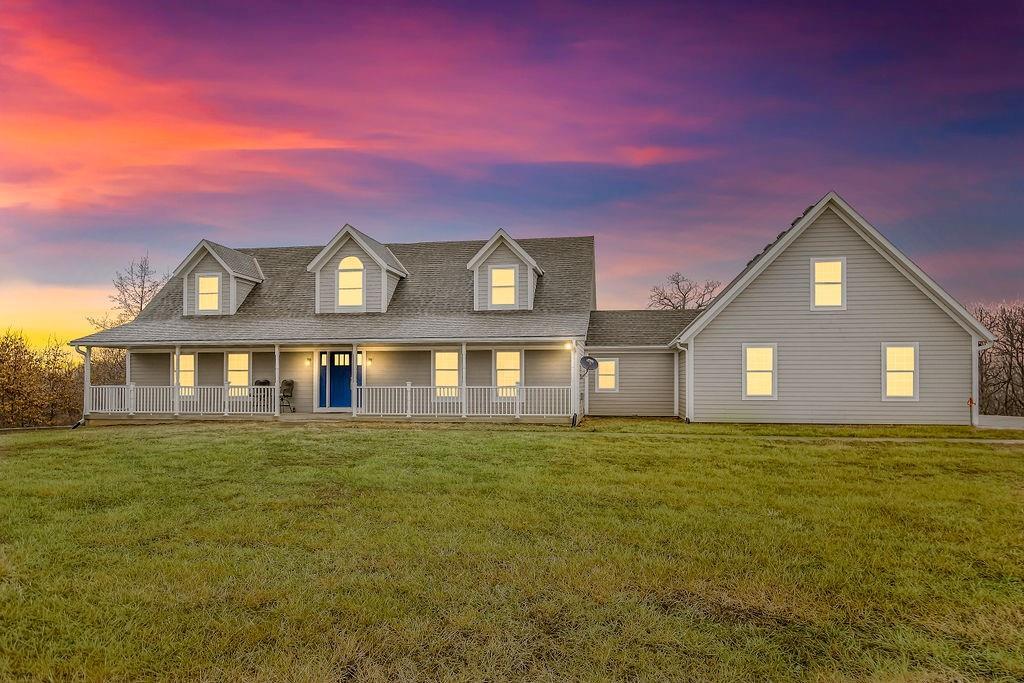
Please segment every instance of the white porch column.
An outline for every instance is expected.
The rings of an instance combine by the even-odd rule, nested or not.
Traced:
[[[578,373],[576,369],[577,363],[577,345],[575,340],[569,341],[569,367],[570,389],[569,413],[570,419],[573,414],[578,412],[579,400],[579,392]]]
[[[459,366],[459,380],[461,400],[461,407],[462,417],[466,418],[468,413],[467,396],[468,392],[466,379],[467,375],[466,364],[467,360],[467,346],[464,341],[461,345],[461,350]]]
[[[173,358],[172,376],[173,396],[173,406],[174,414],[177,415],[180,413],[180,390],[179,386],[180,352],[180,346],[176,345]]]
[[[280,345],[275,343],[275,379],[274,390],[272,393],[272,398],[275,404],[274,415],[280,417],[280,398],[279,394],[280,390]]]
[[[352,348],[352,355],[351,364],[352,370],[350,374],[351,390],[351,413],[354,418],[357,412],[358,396],[357,391],[358,387],[357,378],[360,373],[358,361],[358,344],[353,341]]]
[[[126,349],[125,368],[125,386],[127,410],[130,415],[134,415],[135,410],[134,408],[135,404],[134,389],[131,379],[131,354],[130,349]]]
[[[980,405],[980,391],[979,364],[980,360],[979,355],[979,347],[980,339],[976,336],[972,336],[971,341],[972,385],[971,392],[973,401],[969,408],[970,412],[970,424],[975,427],[979,425]]]
[[[83,413],[88,415],[91,411],[91,347],[86,347],[84,357],[84,374],[83,383],[84,387],[83,406]]]

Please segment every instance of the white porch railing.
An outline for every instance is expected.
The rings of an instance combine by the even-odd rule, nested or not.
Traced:
[[[277,408],[277,388],[272,386],[205,386],[189,387],[122,385],[90,386],[90,412],[130,414],[141,413],[188,414],[235,414],[274,415]]]
[[[408,384],[402,386],[357,386],[356,412],[363,415],[405,417],[566,417],[571,415],[571,388],[567,386],[531,386],[509,387],[483,386],[415,386]]]

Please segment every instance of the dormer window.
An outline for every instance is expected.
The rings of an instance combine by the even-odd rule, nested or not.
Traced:
[[[364,306],[364,296],[365,272],[362,260],[354,256],[348,256],[341,260],[338,267],[338,273],[337,308],[359,308]]]
[[[516,307],[518,302],[517,291],[517,266],[491,266],[490,271],[490,307],[495,308],[507,308]]]
[[[842,310],[846,308],[846,288],[845,284],[846,272],[846,260],[842,257],[835,258],[811,258],[812,295],[811,310]]]
[[[221,308],[220,299],[220,281],[221,275],[217,273],[211,274],[197,274],[196,279],[197,305],[196,308],[199,313],[219,313]]]

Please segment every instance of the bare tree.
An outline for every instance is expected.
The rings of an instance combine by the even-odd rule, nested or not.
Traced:
[[[689,279],[677,271],[668,276],[664,284],[655,286],[650,289],[648,308],[686,310],[684,309],[700,310],[709,305],[723,284],[719,281],[707,279],[702,282]]]
[[[991,347],[981,352],[979,362],[979,409],[983,414],[1024,416],[1024,302],[1003,303],[994,305],[975,305],[973,313],[997,338]]]
[[[87,317],[88,322],[99,329],[108,329],[125,323],[135,319],[152,299],[169,278],[168,274],[159,275],[151,265],[148,253],[136,260],[132,260],[127,269],[123,271],[116,271],[113,282],[115,292],[109,298],[113,305],[113,310],[97,318]]]

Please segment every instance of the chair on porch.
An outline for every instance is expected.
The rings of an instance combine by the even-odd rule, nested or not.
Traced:
[[[293,403],[294,380],[289,379],[281,380],[280,393],[280,403],[281,407],[287,406],[293,414],[295,410]]]

